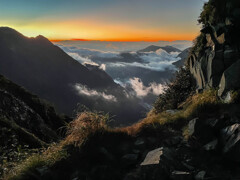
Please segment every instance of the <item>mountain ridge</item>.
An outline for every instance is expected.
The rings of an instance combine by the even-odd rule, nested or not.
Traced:
[[[0,73],[9,79],[41,97],[42,98],[52,102],[58,111],[70,115],[72,115],[74,109],[76,109],[78,104],[80,103],[86,106],[102,111],[110,112],[115,115],[121,114],[120,116],[124,117],[124,113],[117,108],[118,104],[107,105],[107,102],[102,98],[89,97],[79,94],[75,87],[76,84],[80,84],[94,90],[107,94],[119,97],[119,104],[124,103],[126,100],[131,106],[132,112],[144,109],[139,105],[135,108],[133,104],[128,100],[122,87],[114,82],[112,78],[104,71],[101,70],[93,72],[68,55],[61,49],[53,44],[46,38],[40,35],[35,38],[27,38],[13,29],[4,27],[5,28],[0,28]],[[127,108],[125,111],[130,112]]]

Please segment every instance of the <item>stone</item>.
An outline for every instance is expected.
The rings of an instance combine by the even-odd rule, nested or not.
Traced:
[[[48,167],[44,166],[42,167],[37,168],[35,169],[39,172],[40,176],[42,176],[48,172],[49,171]]]
[[[240,160],[239,151],[240,153],[240,124],[238,123],[237,123],[222,129],[221,133],[223,148],[223,153],[225,153],[231,160],[239,162]]]
[[[198,119],[199,118],[195,118],[191,120],[188,124],[188,130],[189,136],[192,136],[194,134],[195,130],[195,126]]]
[[[170,161],[174,160],[171,158],[173,158],[173,154],[172,150],[168,149],[170,148],[160,147],[162,148],[158,148],[149,152],[148,153],[145,158],[143,162],[142,161],[141,166],[150,165],[154,165],[158,164],[162,161],[168,160],[166,161]]]
[[[170,179],[175,180],[192,180],[193,177],[192,177],[191,173],[183,171],[176,171],[176,170],[172,172],[170,178]]]
[[[221,78],[221,80],[219,86],[218,95],[221,97],[226,96],[226,93],[231,90],[239,89],[240,87],[240,60],[236,61],[238,62],[233,63],[230,67],[225,70]]]
[[[138,154],[127,154],[123,156],[122,159],[122,160],[128,164],[130,163],[133,164],[131,163],[136,163],[138,159]]]
[[[202,119],[196,118],[192,120],[191,120],[188,125],[188,129],[189,137],[193,137],[198,139],[200,143],[206,144],[207,143],[210,141],[215,139],[215,127],[213,127],[211,123],[216,123],[214,122],[208,121],[208,119]]]
[[[199,171],[195,177],[195,180],[204,180],[204,178],[206,174],[206,172],[204,171],[200,171],[200,173]]]
[[[100,150],[100,153],[104,155],[108,160],[113,161],[115,159],[113,155],[104,147],[100,147],[99,152]]]
[[[172,115],[176,114],[179,110],[174,110],[176,109],[172,110],[166,110],[166,112]]]
[[[188,170],[193,171],[194,169],[194,167],[184,162],[182,162],[183,166],[187,168]]]
[[[139,138],[135,141],[134,145],[138,148],[143,149],[145,146],[145,140],[143,138]]]
[[[218,142],[218,140],[216,139],[203,146],[203,149],[207,151],[215,150],[217,146]]]
[[[175,137],[171,137],[171,138],[166,140],[165,143],[170,146],[174,146],[175,145],[180,144],[183,139],[182,136],[173,136]]]

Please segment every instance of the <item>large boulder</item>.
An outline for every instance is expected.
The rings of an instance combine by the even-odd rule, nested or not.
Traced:
[[[214,126],[216,126],[211,123],[213,123],[212,121],[214,120],[210,119],[204,119],[194,118],[188,123],[188,127],[187,132],[188,130],[188,135],[190,138],[195,137],[192,139],[196,139],[203,144],[205,144],[215,139],[215,131]]]
[[[159,179],[163,180],[168,179],[172,176],[176,179],[175,177],[178,176],[186,176],[186,174],[181,174],[171,173],[174,172],[176,168],[181,170],[181,168],[182,168],[180,163],[176,160],[176,153],[173,149],[165,147],[161,147],[148,152],[145,158],[142,163],[141,163],[139,168],[132,172],[126,175],[125,180],[136,180],[134,179],[151,180]]]
[[[240,162],[240,158],[239,154],[240,150],[240,124],[238,123],[237,123],[223,129],[221,133],[222,137],[223,153],[230,159],[235,161]]]
[[[240,88],[240,58],[237,62],[233,63],[230,67],[225,70],[222,76],[219,86],[218,95],[221,96],[225,96],[228,91],[238,89]]]
[[[208,48],[202,57],[199,57],[191,56],[189,62],[190,60],[190,70],[196,80],[198,88],[198,89],[202,89],[216,87],[218,86],[221,79],[222,74],[224,70],[224,65],[223,52],[222,50],[214,51],[209,48]]]
[[[220,22],[215,24],[205,23],[201,32],[201,38],[198,40],[196,45],[190,55],[188,61],[190,71],[195,78],[198,89],[219,88],[218,96],[224,97],[229,90],[234,90],[240,88],[240,53],[239,49],[240,45],[239,41],[237,41],[238,37],[239,28],[236,23],[238,21],[233,21],[233,19],[227,17],[225,22]]]

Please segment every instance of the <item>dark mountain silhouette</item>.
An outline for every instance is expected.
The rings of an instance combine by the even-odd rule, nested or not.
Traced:
[[[71,115],[72,112],[78,103],[80,103],[92,109],[102,110],[107,112],[111,112],[114,114],[119,115],[119,113],[124,114],[124,110],[118,111],[116,107],[120,104],[127,100],[123,90],[119,85],[115,84],[111,77],[102,70],[92,71],[75,60],[58,47],[52,44],[49,40],[42,36],[38,36],[35,38],[28,38],[13,29],[6,27],[0,27],[0,73],[19,85],[23,86],[27,89],[45,99],[53,103],[58,111],[64,113]],[[75,84],[80,84],[88,88],[114,96],[117,98],[121,96],[121,100],[117,104],[109,103],[105,106],[105,102],[103,98],[99,97],[97,99],[92,97],[80,96],[74,88]],[[131,111],[132,107],[131,107],[126,111]],[[127,117],[123,117],[127,122]]]
[[[185,62],[188,57],[189,53],[191,49],[192,48],[188,48],[184,50],[176,57],[182,58],[180,60],[173,63],[173,65],[178,66],[176,67],[180,67],[183,66]]]
[[[153,51],[154,52],[160,49],[162,49],[166,51],[167,53],[176,52],[180,52],[182,51],[174,47],[170,46],[166,46],[162,47],[153,45],[150,46],[149,46],[144,49],[137,51],[140,53],[149,52]]]

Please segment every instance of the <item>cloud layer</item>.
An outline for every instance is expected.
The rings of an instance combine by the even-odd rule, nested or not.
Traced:
[[[177,58],[178,53],[176,52],[168,53],[164,50],[160,49],[155,52],[147,52],[143,53],[129,52],[125,53],[125,56],[118,52],[112,52],[108,51],[106,52],[98,50],[92,49],[83,48],[69,47],[59,46],[72,57],[76,60],[80,62],[82,64],[89,64],[98,66],[103,70],[107,70],[108,68],[119,67],[137,67],[144,68],[155,71],[164,71],[167,69],[175,69],[175,67],[172,63],[180,59],[181,58]],[[130,60],[131,57],[131,62]]]

